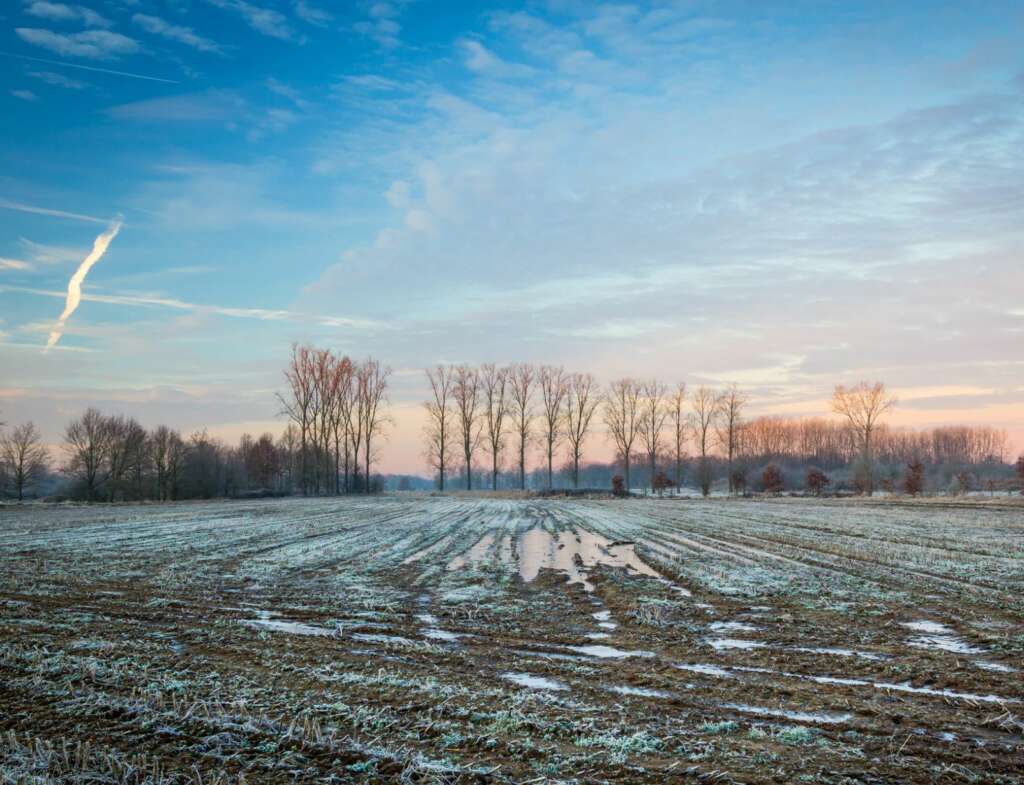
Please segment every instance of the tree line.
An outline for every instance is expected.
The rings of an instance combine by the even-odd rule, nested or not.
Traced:
[[[718,480],[732,494],[746,491],[749,483],[767,492],[798,487],[821,493],[839,473],[848,488],[871,495],[877,486],[919,493],[926,483],[942,489],[954,481],[960,489],[981,485],[981,466],[987,473],[987,485],[1009,477],[1007,433],[990,427],[948,426],[913,432],[890,429],[883,420],[898,403],[880,382],[835,387],[830,406],[838,418],[747,417],[748,396],[734,384],[718,389],[625,377],[601,386],[592,374],[567,371],[559,366],[520,363],[507,366],[454,364],[428,367],[424,453],[437,489],[449,489],[456,478],[464,489],[573,487],[632,489],[639,473],[643,486],[657,492],[691,482],[706,496]],[[55,468],[64,479],[62,495],[89,500],[177,499],[260,494],[339,494],[382,489],[384,480],[373,472],[383,432],[392,421],[387,411],[391,369],[371,357],[360,361],[324,348],[294,344],[284,374],[284,390],[275,396],[287,425],[280,437],[243,435],[237,445],[228,445],[200,429],[187,437],[167,425],[148,430],[133,418],[88,409],[64,429],[64,461],[54,464],[37,428],[31,422],[0,430],[0,494],[19,499],[55,486]],[[611,465],[586,459],[598,429],[615,451]],[[1024,484],[1024,456],[1015,465]]]
[[[717,473],[731,493],[745,491],[752,466],[771,464],[772,472],[759,472],[762,489],[779,490],[786,485],[785,470],[772,462],[805,464],[804,487],[820,491],[832,481],[824,471],[852,466],[854,490],[873,494],[879,479],[876,464],[913,463],[971,465],[989,462],[1003,466],[1007,449],[1006,432],[994,428],[957,426],[912,433],[890,430],[883,420],[898,403],[881,382],[835,387],[830,407],[839,420],[817,418],[745,417],[749,398],[734,384],[718,390],[703,385],[691,392],[683,381],[672,385],[653,379],[620,378],[602,388],[591,374],[568,372],[560,366],[519,364],[504,366],[439,365],[425,370],[430,396],[424,403],[427,419],[423,451],[439,489],[449,487],[454,476],[467,491],[481,484],[480,463],[487,467],[486,485],[496,490],[502,471],[511,461],[516,487],[527,488],[527,456],[531,450],[540,450],[540,487],[554,488],[556,458],[563,460],[562,471],[573,488],[580,488],[581,466],[593,477],[595,464],[584,462],[585,447],[600,423],[614,450],[622,488],[632,488],[637,463],[642,464],[648,489],[682,488],[685,470],[692,467],[692,479],[704,496],[709,494]]]

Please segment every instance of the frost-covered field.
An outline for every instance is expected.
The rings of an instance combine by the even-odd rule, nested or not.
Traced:
[[[0,509],[0,782],[426,782],[816,782],[1022,782],[1024,768],[1024,507],[1007,502],[955,504],[794,500],[551,500],[401,495],[378,498]]]

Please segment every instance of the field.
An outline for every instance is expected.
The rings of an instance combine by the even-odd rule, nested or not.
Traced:
[[[950,504],[786,499],[758,501],[509,499],[401,494],[376,498],[6,509],[0,518],[0,783],[531,782],[1021,783],[1024,774],[1024,507],[1007,502]]]

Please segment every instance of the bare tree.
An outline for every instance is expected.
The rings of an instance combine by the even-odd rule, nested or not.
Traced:
[[[832,400],[832,410],[846,419],[849,427],[856,435],[862,450],[867,494],[873,496],[874,476],[872,448],[872,439],[880,418],[893,409],[898,401],[895,397],[887,394],[885,386],[882,382],[869,383],[862,381],[851,387],[840,385],[835,387]]]
[[[509,411],[509,369],[497,367],[493,364],[485,364],[479,369],[482,387],[487,449],[492,458],[492,490],[496,490],[500,456],[504,446],[505,439],[506,417]]]
[[[16,427],[10,433],[0,437],[0,463],[5,464],[11,476],[18,501],[22,501],[26,489],[36,483],[45,473],[48,466],[48,453],[41,440],[41,436],[33,423],[29,422]]]
[[[312,348],[293,343],[291,359],[284,373],[289,388],[287,395],[277,394],[282,407],[282,413],[286,414],[296,426],[299,432],[300,448],[299,458],[300,466],[300,486],[304,495],[308,493],[307,449],[315,413],[315,387],[312,369]]]
[[[568,387],[566,374],[562,367],[542,366],[539,373],[539,385],[541,394],[543,431],[541,435],[543,440],[547,462],[547,486],[550,490],[553,486],[553,457],[562,436],[563,418],[563,405]]]
[[[367,494],[371,489],[371,470],[373,455],[372,447],[374,439],[379,436],[384,424],[389,420],[381,407],[387,403],[386,390],[391,371],[390,367],[383,366],[376,360],[369,358],[357,366],[355,374],[359,417],[362,424],[364,447],[365,486]]]
[[[107,418],[108,439],[106,456],[107,464],[107,472],[108,500],[113,501],[119,496],[124,498],[129,478],[138,475],[145,452],[147,434],[140,424],[133,418],[117,416]]]
[[[519,479],[520,488],[525,490],[526,480],[526,452],[532,436],[533,407],[533,399],[536,380],[536,372],[532,365],[524,364],[517,364],[510,369],[510,411],[517,440]]]
[[[453,397],[457,415],[458,432],[463,451],[466,475],[466,490],[472,490],[472,457],[481,437],[482,432],[479,414],[480,400],[480,375],[476,369],[464,364],[454,367]]]
[[[722,447],[726,455],[729,493],[732,494],[735,490],[733,471],[733,461],[739,450],[739,440],[741,431],[743,410],[747,400],[734,383],[728,387],[719,397],[717,434],[718,442]]]
[[[648,460],[650,473],[650,486],[653,495],[655,483],[657,455],[662,446],[661,442],[664,425],[669,415],[669,410],[666,404],[667,387],[663,384],[653,379],[642,384],[641,389],[639,431]]]
[[[151,461],[155,474],[156,497],[160,500],[172,500],[176,497],[178,485],[180,480],[181,462],[185,445],[179,433],[165,426],[158,426],[149,437],[149,448],[151,456]]]
[[[624,463],[625,487],[627,494],[630,488],[630,466],[633,447],[639,431],[641,386],[635,379],[624,378],[612,382],[605,397],[604,406],[604,416],[609,432]]]
[[[448,451],[452,438],[453,414],[451,410],[454,369],[437,364],[436,368],[425,370],[432,392],[432,399],[424,403],[429,419],[425,430],[428,462],[438,471],[440,491],[444,492],[447,469]]]
[[[582,456],[583,445],[595,413],[600,403],[600,393],[593,375],[584,373],[575,373],[569,376],[565,404],[565,415],[566,435],[570,445],[573,468],[573,488],[579,488],[579,467]]]
[[[677,384],[668,401],[668,405],[673,431],[673,450],[675,465],[675,483],[677,491],[681,490],[683,464],[685,453],[684,448],[688,426],[688,420],[684,408],[687,396],[687,385],[682,382]]]
[[[108,420],[97,409],[88,408],[79,419],[72,422],[67,426],[65,434],[65,449],[68,454],[68,461],[64,469],[65,473],[77,479],[83,484],[87,500],[92,501],[107,480],[107,460],[111,435]]]
[[[694,394],[692,398],[692,406],[691,427],[694,433],[695,443],[699,450],[700,460],[698,468],[698,481],[703,495],[707,496],[710,492],[711,484],[711,470],[708,458],[712,426],[716,419],[719,408],[719,399],[716,392],[702,385]]]

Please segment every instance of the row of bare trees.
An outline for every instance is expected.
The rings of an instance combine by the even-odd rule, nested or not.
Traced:
[[[535,444],[540,447],[546,464],[548,487],[552,485],[555,458],[563,444],[568,444],[574,467],[574,483],[578,483],[578,471],[585,443],[600,401],[599,389],[593,375],[567,372],[561,367],[520,364],[503,367],[487,364],[477,367],[466,365],[441,365],[425,370],[431,397],[426,401],[425,456],[437,476],[439,487],[444,490],[448,476],[455,467],[463,474],[466,489],[472,489],[474,460],[481,449],[487,456],[492,488],[496,488],[504,457],[511,445],[515,457],[519,488],[526,488],[527,453]]]
[[[718,391],[704,385],[689,393],[684,382],[670,387],[659,380],[616,379],[602,390],[591,374],[566,372],[562,367],[519,364],[503,367],[487,364],[478,367],[463,365],[441,365],[425,370],[432,397],[427,401],[426,456],[443,490],[453,468],[464,476],[466,489],[472,489],[473,471],[481,450],[486,456],[494,489],[509,446],[514,454],[520,488],[526,488],[526,452],[537,445],[546,469],[546,487],[552,487],[555,458],[564,448],[574,487],[578,487],[585,444],[597,420],[602,419],[629,488],[635,458],[645,459],[652,490],[658,476],[657,465],[667,457],[674,465],[674,485],[681,487],[688,443],[693,443],[697,483],[704,495],[710,492],[712,458],[724,463],[730,493],[746,485],[736,462],[802,452],[830,465],[826,458],[840,457],[847,462],[858,461],[866,478],[866,492],[872,493],[876,452],[892,452],[900,440],[881,422],[897,403],[880,382],[835,387],[831,405],[840,422],[819,419],[791,420],[769,417],[746,420],[747,396],[734,384]],[[907,442],[902,449],[928,441],[934,454],[966,453],[975,458],[985,451],[1005,450],[1005,434],[989,429],[937,429]]]
[[[425,371],[431,394],[425,405],[428,423],[425,431],[426,457],[443,490],[453,468],[463,475],[466,489],[472,489],[473,468],[482,448],[490,465],[491,487],[495,489],[506,452],[511,444],[517,466],[519,488],[526,487],[526,455],[531,446],[539,447],[546,470],[546,487],[552,487],[555,459],[564,447],[570,465],[573,487],[577,487],[587,439],[599,418],[603,421],[625,474],[625,484],[628,488],[635,456],[647,460],[652,486],[659,458],[668,449],[675,465],[675,486],[681,485],[688,441],[692,439],[700,458],[699,480],[706,493],[710,487],[708,457],[720,446],[730,466],[740,453],[745,397],[734,385],[721,393],[702,386],[689,397],[685,382],[671,387],[657,380],[617,379],[603,391],[591,374],[566,372],[562,367],[519,364],[508,366],[439,365]]]
[[[308,345],[293,344],[289,363],[284,373],[288,389],[278,395],[282,413],[287,416],[297,435],[299,460],[299,487],[304,494],[369,491],[378,441],[389,418],[386,412],[388,381],[392,370],[371,357],[361,361]]]

